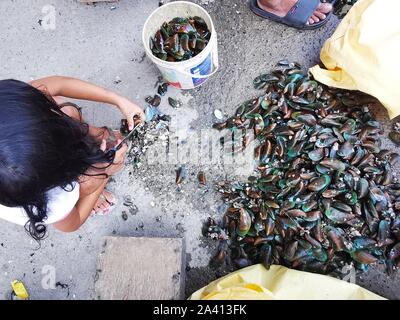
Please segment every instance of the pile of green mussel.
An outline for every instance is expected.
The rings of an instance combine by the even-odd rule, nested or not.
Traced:
[[[381,148],[382,125],[373,116],[368,108],[371,98],[362,94],[327,87],[313,80],[311,76],[303,72],[300,65],[281,60],[273,71],[261,75],[254,80],[254,88],[264,91],[261,95],[240,105],[233,116],[226,121],[214,125],[215,129],[227,131],[223,144],[231,143],[230,139],[243,150],[253,146],[256,169],[246,182],[222,181],[217,185],[227,208],[221,220],[210,218],[205,226],[205,235],[220,241],[217,253],[211,262],[216,265],[231,264],[239,268],[261,262],[268,268],[272,263],[307,271],[328,274],[342,273],[349,266],[365,271],[372,264],[384,266],[389,273],[400,267],[400,184],[396,178],[393,167],[400,158],[398,154]]]
[[[169,22],[165,22],[157,32],[154,37],[150,39],[150,45],[153,55],[164,61],[177,62],[187,60],[199,54],[207,45],[211,37],[211,34],[206,23],[203,18],[196,16],[195,17],[185,18],[175,18]]]

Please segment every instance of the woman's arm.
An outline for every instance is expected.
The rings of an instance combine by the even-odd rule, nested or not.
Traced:
[[[126,117],[130,125],[132,130],[134,125],[133,118],[135,116],[139,116],[140,120],[144,120],[144,114],[141,108],[126,98],[114,92],[82,80],[68,77],[56,76],[52,76],[32,81],[31,85],[47,93],[52,96],[61,96],[76,99],[87,100],[111,104],[117,106]]]
[[[44,89],[52,96],[62,96],[71,98],[101,102],[116,105],[118,105],[119,101],[122,97],[117,94],[116,93],[87,82],[78,79],[60,76],[52,76],[32,81],[31,85],[39,89]]]

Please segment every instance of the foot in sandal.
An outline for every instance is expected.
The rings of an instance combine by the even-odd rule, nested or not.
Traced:
[[[333,6],[336,0],[328,2],[320,2],[320,0],[251,0],[251,10],[256,14],[262,17],[300,29],[314,29],[320,27],[326,23],[332,12]]]

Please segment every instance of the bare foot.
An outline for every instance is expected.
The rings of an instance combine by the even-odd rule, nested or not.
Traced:
[[[115,196],[110,192],[106,190],[104,190],[102,194],[100,196],[93,208],[93,213],[98,214],[107,214],[109,211],[111,206],[115,204]]]
[[[281,17],[285,17],[297,2],[299,0],[284,0],[280,1],[279,5],[270,6],[272,5],[266,0],[258,0],[258,6],[262,9],[266,11],[274,14]],[[321,2],[316,9],[313,14],[306,23],[310,25],[326,19],[328,13],[332,11],[333,7],[330,3],[323,3]]]

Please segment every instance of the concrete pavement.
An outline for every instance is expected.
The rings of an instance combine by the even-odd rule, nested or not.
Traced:
[[[92,217],[77,233],[63,234],[51,228],[47,239],[43,241],[40,250],[21,227],[0,220],[0,298],[5,297],[14,278],[24,281],[33,299],[93,299],[96,261],[102,245],[101,238],[108,235],[131,236],[186,237],[187,268],[186,291],[187,295],[224,273],[207,268],[211,250],[200,234],[202,223],[210,215],[217,216],[221,200],[212,187],[215,182],[230,177],[231,173],[220,166],[188,164],[189,178],[179,191],[175,184],[175,164],[145,165],[135,171],[128,167],[116,177],[109,187],[119,198],[119,205],[110,215]],[[82,4],[74,0],[1,0],[0,5],[2,16],[0,23],[0,79],[13,78],[26,81],[53,74],[72,76],[93,82],[116,91],[143,105],[144,96],[153,93],[158,71],[145,56],[141,40],[141,31],[145,19],[158,5],[158,0],[121,0],[117,3],[99,3],[94,6]],[[181,132],[188,135],[210,128],[214,120],[213,111],[217,108],[228,114],[232,113],[237,104],[253,96],[252,79],[261,72],[269,69],[280,59],[296,60],[307,68],[317,63],[320,49],[323,43],[333,32],[338,22],[335,17],[322,29],[314,31],[298,31],[261,19],[250,12],[244,0],[198,0],[212,15],[218,33],[221,70],[199,89],[181,93],[169,89],[169,94],[185,102],[181,109],[173,110],[164,100],[161,109],[179,121]],[[376,269],[361,278],[359,283],[371,290],[388,298],[400,298],[400,276],[390,278]],[[117,127],[121,114],[111,106],[83,102],[84,116],[90,124]],[[130,195],[140,211],[135,215],[129,215],[126,221],[121,219],[123,195]],[[46,30],[42,21],[49,11],[55,11],[55,28]],[[208,185],[199,189],[195,176],[200,168],[207,173]],[[46,282],[54,270],[57,285],[54,289],[46,287]]]

